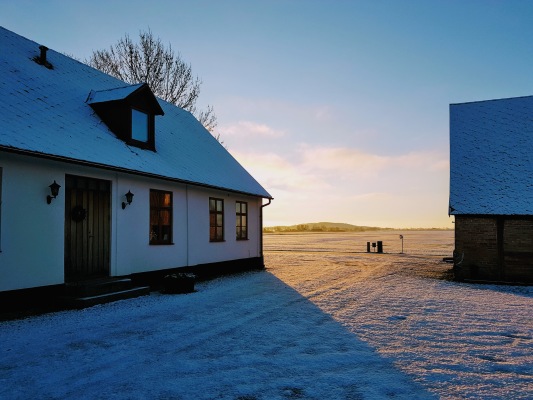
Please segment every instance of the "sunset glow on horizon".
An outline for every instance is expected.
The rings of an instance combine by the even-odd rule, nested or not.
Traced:
[[[488,99],[533,95],[533,53],[528,39],[533,37],[533,2],[472,0],[464,3],[435,0],[391,1],[262,0],[194,1],[102,1],[82,2],[21,0],[0,2],[0,25],[52,49],[86,61],[94,50],[108,48],[127,33],[135,39],[139,31],[149,29],[182,56],[202,82],[198,109],[212,105],[218,118],[217,133],[231,153],[275,199],[264,210],[264,226],[289,225],[317,222],[334,222],[393,228],[453,228],[453,217],[448,217],[449,173],[449,104]]]

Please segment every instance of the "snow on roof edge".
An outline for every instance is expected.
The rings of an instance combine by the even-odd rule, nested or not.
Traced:
[[[452,106],[455,106],[479,103],[483,103],[501,101],[511,100],[529,98],[533,98],[533,95],[526,95],[522,96],[517,96],[507,97],[492,99],[479,100],[467,101],[455,103],[451,103],[448,105]]]
[[[264,198],[273,198],[227,150],[223,150],[212,136],[191,113],[154,96],[159,106],[169,110],[169,116],[158,122],[157,133],[161,151],[146,153],[124,146],[106,126],[94,120],[94,113],[80,104],[86,104],[89,92],[122,87],[142,86],[142,84],[130,85],[53,49],[49,49],[48,55],[55,67],[51,72],[39,69],[32,61],[39,43],[0,26],[1,43],[0,67],[7,75],[5,82],[6,95],[1,103],[10,119],[5,120],[6,130],[0,134],[0,151],[12,152],[111,169],[178,182]],[[215,168],[205,160],[214,160],[223,168]],[[97,147],[106,148],[107,152],[88,151]],[[20,66],[15,70],[8,68],[13,62]],[[31,86],[31,90],[17,90],[26,86]],[[56,84],[51,84],[52,79],[59,79]]]
[[[166,176],[148,172],[124,168],[106,164],[102,164],[89,161],[41,152],[31,151],[28,150],[0,145],[0,152],[5,151],[11,153],[52,160],[73,164],[83,165],[110,170],[112,171],[153,178],[190,185],[243,194],[251,196],[269,199],[273,200],[274,199],[265,189],[266,196],[263,194],[255,193],[204,183]]]
[[[128,96],[146,84],[142,83],[137,84],[129,85],[108,89],[100,90],[91,90],[89,96],[87,100],[87,104],[91,104],[110,101],[116,100],[120,100]],[[118,92],[123,91],[127,93],[127,95],[113,96],[112,95],[99,100],[95,98],[99,95],[111,94],[113,92]]]

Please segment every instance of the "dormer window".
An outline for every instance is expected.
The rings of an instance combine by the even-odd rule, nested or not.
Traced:
[[[149,138],[149,115],[136,109],[132,109],[131,120],[131,139],[134,140],[146,143]]]
[[[164,114],[156,98],[146,84],[139,84],[106,90],[96,91],[91,91],[87,102],[115,135],[129,145],[135,146],[143,149],[156,150],[155,141],[155,115],[162,115]]]

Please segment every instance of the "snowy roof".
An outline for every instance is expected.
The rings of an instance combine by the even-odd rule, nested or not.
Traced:
[[[87,100],[88,104],[105,102],[119,100],[126,98],[144,85],[141,82],[140,84],[129,85],[105,90],[95,91],[91,91],[91,92]]]
[[[47,50],[47,61],[52,64],[53,69],[46,68],[32,60],[39,55],[39,45],[10,31],[0,27],[0,140],[0,149],[76,162],[138,174],[151,176],[237,192],[267,198],[272,197],[190,113],[167,102],[157,98],[165,116],[157,116],[155,124],[156,152],[130,146],[115,136],[102,121],[87,102],[91,92],[98,102],[109,101],[113,98],[125,98],[141,85],[130,85],[53,50]]]
[[[505,215],[533,215],[533,96],[529,96],[450,105],[450,213],[455,215],[466,214]]]

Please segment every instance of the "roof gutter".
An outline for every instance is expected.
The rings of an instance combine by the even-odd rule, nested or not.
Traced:
[[[270,198],[266,198],[268,199],[268,203],[261,205],[261,208],[263,208],[271,204],[271,203],[273,199],[271,196]]]
[[[152,178],[189,185],[219,190],[251,196],[269,199],[269,203],[274,198],[258,194],[212,185],[170,177],[146,172],[138,171],[120,167],[110,166],[109,165],[74,159],[62,156],[53,155],[27,150],[23,150],[11,147],[0,145],[0,151],[5,151],[11,153],[18,154],[72,164],[96,168],[133,175],[135,175]]]

